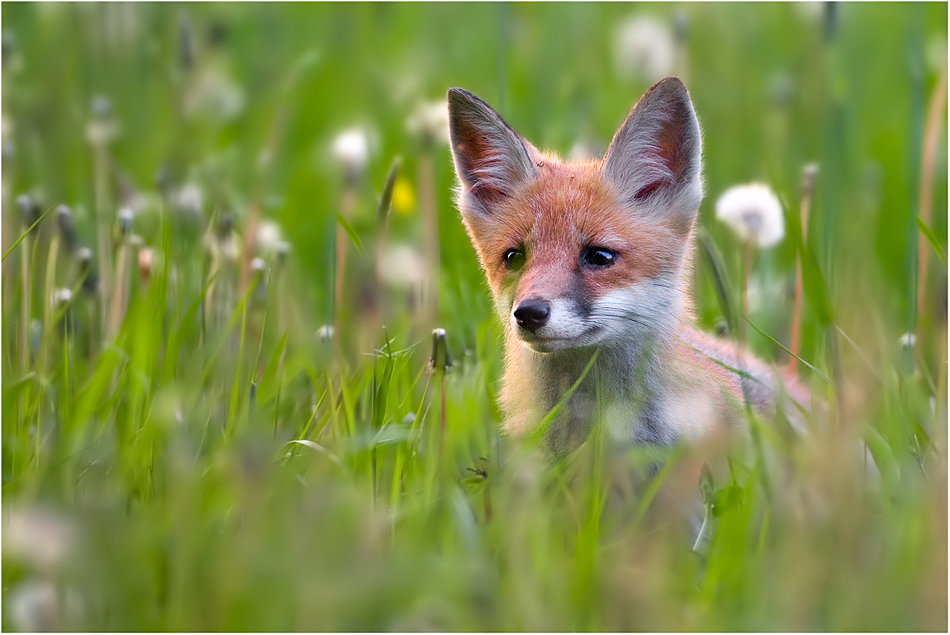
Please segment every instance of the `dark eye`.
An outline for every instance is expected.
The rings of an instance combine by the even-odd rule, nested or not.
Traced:
[[[525,262],[526,258],[523,250],[519,249],[509,249],[504,254],[503,259],[507,268],[514,271],[521,269]]]
[[[582,254],[583,260],[592,267],[599,268],[605,268],[614,264],[618,255],[613,251],[605,248],[591,247],[585,250]]]

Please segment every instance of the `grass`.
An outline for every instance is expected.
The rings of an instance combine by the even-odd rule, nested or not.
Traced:
[[[946,5],[845,5],[823,15],[793,6],[453,5],[116,5],[4,5],[3,326],[2,374],[3,628],[14,630],[940,630],[947,629],[946,114],[923,118],[946,61]],[[447,86],[462,85],[491,102],[526,137],[566,153],[577,139],[604,145],[648,80],[618,76],[612,60],[612,29],[633,11],[687,24],[681,66],[704,128],[706,199],[701,207],[702,243],[694,259],[697,322],[711,331],[724,315],[731,333],[745,327],[750,348],[777,366],[798,355],[798,376],[829,406],[803,438],[782,421],[749,419],[747,431],[668,449],[616,447],[596,432],[572,455],[553,461],[537,441],[499,436],[500,329],[473,253],[452,205],[449,153],[403,124],[420,102],[442,99]],[[766,179],[783,200],[788,238],[755,257],[746,291],[743,245],[712,219],[715,199],[727,186]],[[374,130],[366,167],[346,173],[333,158],[333,136],[358,123]],[[820,166],[806,229],[799,224],[801,170],[813,160]],[[796,269],[801,262],[803,296],[799,340],[790,345]],[[254,228],[276,220],[290,246],[268,244]],[[930,217],[914,210],[926,162]],[[735,308],[758,280],[765,298],[749,296],[747,317]],[[444,328],[453,365],[435,344],[435,327]],[[120,206],[135,211],[128,233],[118,223]],[[930,268],[918,295],[918,261]],[[917,333],[913,346],[897,343],[903,333]]]

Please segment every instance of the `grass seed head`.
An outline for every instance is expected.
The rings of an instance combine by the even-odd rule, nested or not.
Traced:
[[[442,374],[447,374],[451,369],[454,363],[449,346],[447,332],[442,328],[438,328],[433,330],[432,334],[433,346],[429,362],[430,371]]]
[[[22,194],[17,199],[17,206],[23,219],[24,224],[27,228],[32,226],[38,220],[40,212],[39,206],[32,196],[28,194]]]
[[[59,205],[57,208],[57,223],[67,249],[70,251],[74,250],[78,241],[75,226],[74,219],[70,209],[65,205]]]
[[[133,221],[134,215],[131,209],[124,207],[118,212],[118,222],[120,234],[123,238],[127,238],[130,235]]]

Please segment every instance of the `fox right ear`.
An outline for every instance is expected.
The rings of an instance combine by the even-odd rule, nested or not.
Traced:
[[[634,107],[615,136],[608,150],[603,166],[605,177],[614,184],[625,203],[640,210],[642,214],[665,217],[684,233],[690,231],[695,219],[702,196],[701,167],[701,135],[698,122],[687,90],[679,79],[671,77],[658,82],[646,92]]]
[[[451,148],[457,175],[461,186],[460,207],[463,214],[473,213],[487,216],[495,203],[511,194],[517,186],[535,176],[535,158],[538,152],[519,135],[487,104],[467,91],[453,87],[448,92],[449,129]]]

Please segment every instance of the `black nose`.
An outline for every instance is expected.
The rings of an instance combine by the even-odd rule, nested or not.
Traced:
[[[514,312],[514,316],[519,326],[529,331],[533,332],[545,325],[547,323],[550,313],[550,306],[546,301],[538,299],[530,299],[521,303]]]

